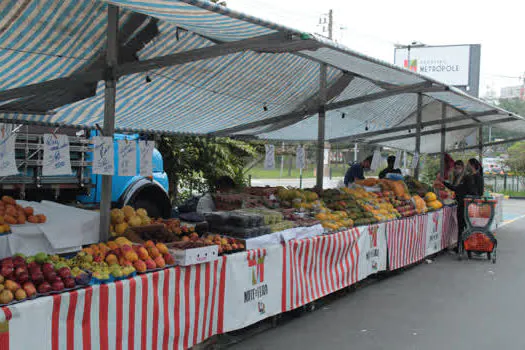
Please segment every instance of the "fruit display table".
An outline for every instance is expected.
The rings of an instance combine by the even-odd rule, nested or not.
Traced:
[[[224,256],[212,262],[185,267],[172,267],[115,282],[39,298],[0,308],[0,350],[32,349],[127,349],[131,348],[152,349],[186,349],[214,335],[242,328],[274,315],[294,309],[342,288],[356,283],[377,272],[397,269],[420,261],[427,256],[448,247],[457,235],[457,224],[455,220],[455,207],[445,207],[438,211],[383,223],[366,225],[338,231],[334,233],[302,239],[293,239],[284,243]]]

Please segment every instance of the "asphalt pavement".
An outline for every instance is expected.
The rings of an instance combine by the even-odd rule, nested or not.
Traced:
[[[237,350],[280,350],[310,349],[351,350],[483,350],[488,349],[525,350],[525,334],[523,326],[525,322],[525,233],[522,228],[525,224],[525,219],[519,217],[525,213],[525,201],[505,201],[505,212],[517,215],[498,231],[498,260],[495,265],[485,260],[458,261],[457,256],[447,253],[439,256],[430,264],[424,263],[338,298],[315,311],[308,313],[248,339],[231,348]]]

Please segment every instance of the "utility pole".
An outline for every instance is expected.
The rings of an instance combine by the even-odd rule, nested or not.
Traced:
[[[328,35],[329,39],[333,40],[333,11],[334,10],[330,9],[328,15]]]
[[[328,14],[325,13],[321,15],[319,19],[319,23],[321,34],[322,35],[326,37],[327,36],[331,41],[333,38],[333,11],[331,8],[328,13]]]

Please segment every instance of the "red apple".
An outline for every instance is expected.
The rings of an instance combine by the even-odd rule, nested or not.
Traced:
[[[38,266],[31,266],[33,267],[29,268],[30,274],[37,273],[35,272],[43,273],[43,272],[40,266],[36,265]]]
[[[21,274],[17,277],[17,282],[20,282],[18,283],[23,284],[29,281],[29,274],[26,272],[25,272]]]
[[[65,287],[68,288],[74,288],[75,286],[75,280],[71,277],[66,277],[68,278],[64,278],[63,282]]]
[[[28,297],[30,297],[36,294],[37,292],[34,284],[30,282],[27,282],[23,284],[23,288],[26,293]]]
[[[45,276],[46,272],[47,273],[52,271],[53,272],[55,271],[54,266],[50,263],[44,263],[42,266],[42,270]]]
[[[7,266],[5,265],[9,266],[14,267],[14,263],[12,258],[8,257],[10,258],[6,258],[2,260],[2,266]]]
[[[47,281],[51,283],[53,281],[56,279],[57,275],[55,271],[49,271],[48,273],[44,272],[44,276]]]
[[[65,287],[64,283],[61,281],[54,281],[56,282],[52,283],[51,287],[53,291],[58,291],[56,292],[62,291]]]
[[[38,292],[44,294],[42,293],[47,293],[51,291],[51,286],[48,282],[44,282],[38,286]]]
[[[8,267],[10,266],[3,265],[1,269],[0,270],[0,274],[5,277],[9,279],[12,277],[13,273],[14,272],[13,267]]]
[[[44,283],[44,276],[42,272],[40,271],[36,271],[33,273],[31,273],[31,279],[36,285],[40,285],[43,281]]]
[[[71,277],[71,270],[67,267],[63,267],[59,269],[58,274],[61,278]]]
[[[28,270],[30,270],[30,271],[34,269],[34,268],[38,268],[40,271],[40,265],[37,263],[33,261],[34,262],[29,263],[27,266]]]
[[[58,276],[56,277],[52,280],[47,281],[52,285],[54,284],[52,283],[60,282],[64,281]]]
[[[132,247],[128,245],[125,244],[121,246],[121,250],[124,254],[128,252],[133,251]]]
[[[13,259],[13,265],[16,267],[24,266],[25,268],[26,264],[24,258],[20,256],[18,256]]]
[[[103,258],[101,256],[97,256],[94,258],[94,262],[95,262],[99,263],[103,261]]]
[[[14,272],[14,276],[17,278],[22,274],[27,274],[27,269],[24,267],[20,266],[16,268]]]

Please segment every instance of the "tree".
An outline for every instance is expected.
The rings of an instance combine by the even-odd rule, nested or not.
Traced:
[[[517,142],[508,148],[508,153],[509,157],[506,163],[511,169],[514,173],[521,173],[525,172],[525,142]]]
[[[258,155],[259,151],[257,146],[242,141],[226,138],[212,138],[211,137],[187,136],[164,137],[160,140],[158,148],[164,158],[164,167],[170,181],[170,196],[173,200],[180,201],[190,196],[193,191],[203,193],[213,189],[215,181],[222,176],[230,176],[237,184],[242,185],[246,183],[244,168],[250,160]]]
[[[507,110],[507,111],[515,113],[522,116],[525,116],[525,101],[522,101],[518,99],[505,99],[499,101],[499,107],[500,107]]]

